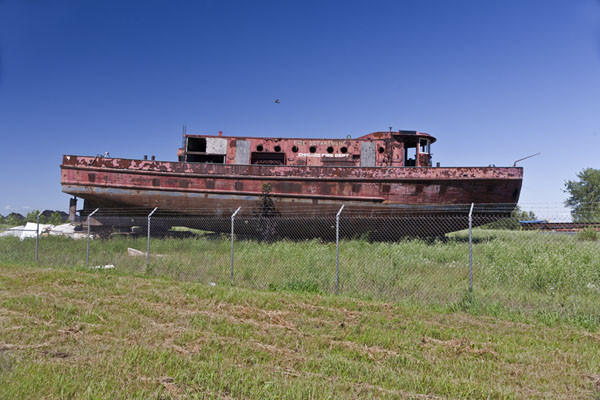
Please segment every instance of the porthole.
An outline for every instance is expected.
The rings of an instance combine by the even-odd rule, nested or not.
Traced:
[[[380,152],[378,153],[383,153],[385,151],[384,147],[379,147],[378,151]]]
[[[341,147],[341,150],[340,148],[341,153],[345,153],[343,154],[347,153],[348,150],[347,147]]]
[[[256,150],[260,152],[264,150],[262,149],[264,149],[262,145],[258,145],[256,148]]]
[[[293,146],[292,148],[292,152],[296,153],[298,152],[298,148],[297,146]]]
[[[327,148],[327,152],[329,153],[333,153],[334,149],[332,146],[330,146]]]
[[[276,152],[280,152],[281,151],[281,147],[278,145],[274,147],[274,151]]]
[[[309,149],[310,153],[315,153],[316,151],[316,146],[311,146]]]

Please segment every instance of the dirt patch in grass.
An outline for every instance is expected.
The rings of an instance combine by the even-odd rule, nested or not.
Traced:
[[[457,355],[463,354],[486,355],[490,355],[498,358],[498,353],[491,348],[490,349],[490,344],[476,345],[466,338],[446,340],[441,340],[424,336],[421,340],[421,345],[425,347],[430,346],[439,346],[450,349]]]

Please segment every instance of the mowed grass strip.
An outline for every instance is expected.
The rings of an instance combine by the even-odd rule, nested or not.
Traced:
[[[254,291],[245,289],[127,276],[111,272],[93,272],[2,266],[0,270],[0,398],[176,398],[362,398],[592,398],[600,396],[600,335],[571,327],[527,324],[460,313],[442,313],[417,306],[395,305],[307,293]]]

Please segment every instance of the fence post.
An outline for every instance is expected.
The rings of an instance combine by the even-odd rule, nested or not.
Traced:
[[[159,207],[155,207],[148,216],[147,237],[147,247],[146,272],[148,272],[149,265],[150,261],[150,243],[151,223],[151,218],[152,216],[158,208]]]
[[[230,273],[230,277],[231,283],[233,286],[234,280],[234,223],[236,214],[240,211],[241,207],[240,205],[232,215],[231,218],[231,252]]]
[[[472,203],[470,209],[468,217],[469,229],[469,291],[472,292],[473,288],[472,280],[473,278],[472,252],[472,215],[474,204],[475,203]]]
[[[339,292],[339,221],[340,215],[344,207],[343,203],[337,214],[336,215],[336,287],[335,292],[337,296]]]
[[[87,216],[87,241],[86,260],[86,267],[89,267],[89,261],[90,243],[90,217],[94,215],[98,210],[99,212],[99,207],[92,212],[92,213]]]
[[[44,210],[39,213],[38,214],[36,218],[37,219],[36,234],[36,238],[35,257],[35,262],[37,265],[38,260],[38,256],[39,238],[39,221],[40,217],[45,210]]]

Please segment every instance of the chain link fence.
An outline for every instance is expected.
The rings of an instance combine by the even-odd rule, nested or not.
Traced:
[[[457,306],[474,303],[490,314],[500,310],[576,320],[584,324],[600,324],[600,218],[574,216],[563,208],[550,207],[538,208],[535,214],[515,210],[513,205],[474,205],[431,209],[366,210],[336,207],[316,215],[308,206],[282,212],[270,207],[247,210],[240,209],[196,210],[188,215],[175,214],[159,210],[111,209],[85,210],[71,233],[53,234],[53,229],[4,228],[0,235],[0,262],[6,264],[33,263],[49,266],[113,269],[125,273],[154,275],[218,285],[229,285],[266,290],[293,290],[318,293],[331,293],[362,298]]]

